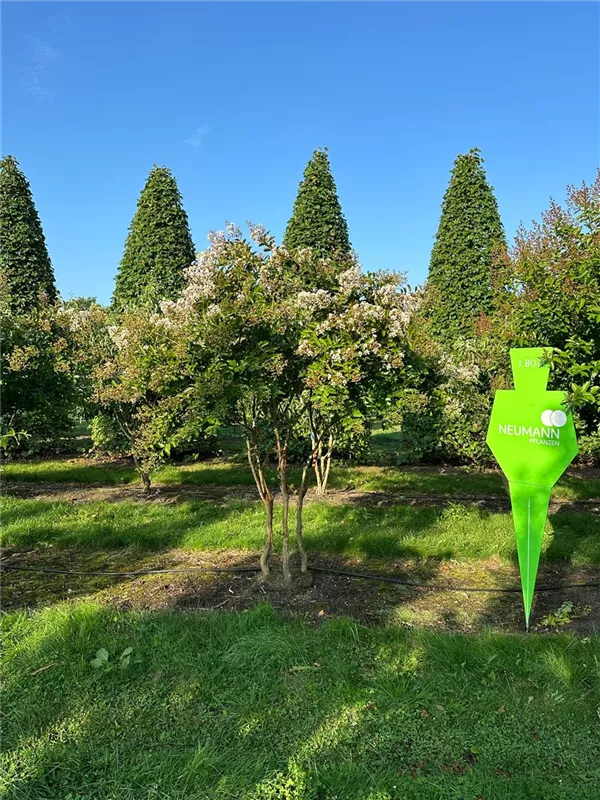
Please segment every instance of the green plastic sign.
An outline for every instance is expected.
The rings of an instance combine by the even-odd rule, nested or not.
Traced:
[[[515,389],[496,391],[486,440],[508,481],[516,539],[523,594],[526,625],[528,629],[541,548],[551,489],[578,452],[574,423],[570,412],[565,408],[566,394],[562,391],[550,391],[546,389],[550,367],[541,365],[543,353],[549,348],[521,348],[510,350],[510,355]]]

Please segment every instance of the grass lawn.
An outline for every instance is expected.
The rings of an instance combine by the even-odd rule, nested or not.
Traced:
[[[242,613],[213,612],[208,614],[124,613],[90,603],[72,602],[34,613],[15,612],[4,616],[3,793],[5,800],[254,800],[452,800],[587,800],[597,800],[600,783],[600,639],[486,634],[469,636],[361,627],[346,619],[333,619],[313,628],[297,620],[281,620],[268,605]],[[99,648],[107,649],[110,660],[96,669],[90,663]]]
[[[7,800],[566,800],[596,800],[600,795],[600,636],[509,634],[510,626],[491,630],[487,620],[520,612],[520,598],[506,594],[496,602],[483,595],[401,594],[359,580],[350,593],[332,579],[290,595],[255,585],[255,594],[279,605],[281,616],[269,605],[241,604],[253,576],[236,580],[154,576],[127,581],[96,578],[84,581],[10,572],[4,586],[16,609],[3,614],[2,795]],[[66,568],[103,569],[107,559],[120,571],[177,553],[190,559],[254,559],[263,541],[263,504],[250,500],[184,500],[161,497],[152,502],[3,498],[1,541],[13,563],[63,563]],[[382,564],[415,562],[429,581],[472,583],[485,559],[504,563],[496,578],[513,584],[516,556],[511,514],[462,504],[366,507],[344,495],[335,502],[310,502],[305,509],[305,542],[312,553]],[[334,470],[333,487],[417,494],[503,494],[499,474],[362,467]],[[564,507],[548,516],[541,562],[590,570],[600,564],[600,515]],[[5,480],[118,484],[138,482],[132,468],[78,459],[5,464],[2,473]],[[252,484],[246,465],[226,460],[163,469],[160,482],[231,486]],[[599,496],[600,481],[572,476],[558,487],[556,496],[575,499]],[[474,609],[470,636],[435,629],[436,621],[460,617],[461,608]],[[361,616],[371,627],[332,614],[396,608],[396,615]],[[235,590],[237,612],[189,610],[231,602]],[[108,652],[108,661],[90,664],[101,647]],[[173,598],[182,599],[181,611],[165,610]],[[328,598],[340,611],[317,611]],[[488,584],[494,577],[487,571],[478,576]],[[537,608],[537,618],[555,607]]]
[[[77,504],[39,500],[3,499],[1,543],[5,546],[26,547],[50,544],[92,550],[121,547],[160,549],[176,547],[216,550],[232,549],[258,551],[263,543],[264,510],[261,503],[237,501],[220,504],[212,501],[188,501],[176,504],[121,502],[116,503],[94,502]],[[305,508],[305,539],[308,550],[347,556],[461,560],[498,558],[515,561],[516,550],[510,513],[495,512],[458,505],[442,508],[399,505],[387,508],[370,508],[314,502]],[[562,509],[548,517],[542,557],[546,560],[565,560],[575,564],[600,565],[600,514],[574,513]]]
[[[352,489],[368,491],[384,491],[423,495],[483,494],[504,496],[506,492],[500,472],[482,472],[466,468],[442,468],[438,470],[406,467],[349,467],[333,466],[329,483],[332,489]],[[126,463],[105,463],[83,458],[69,459],[20,461],[7,462],[2,467],[2,478],[7,481],[36,482],[66,482],[82,484],[126,485],[139,483],[139,478],[132,466]],[[234,458],[199,462],[193,464],[165,466],[154,475],[154,483],[170,485],[179,484],[233,486],[253,486],[254,482],[247,464],[242,460]],[[564,476],[554,489],[553,496],[558,499],[600,499],[600,478],[589,478],[573,473]],[[299,483],[299,472],[291,469],[291,482]],[[270,470],[270,483],[277,487],[276,471]]]

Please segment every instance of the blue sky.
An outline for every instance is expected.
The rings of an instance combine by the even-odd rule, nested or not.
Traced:
[[[476,146],[481,147],[509,237],[520,222],[538,218],[551,196],[562,202],[567,184],[592,180],[599,161],[599,6],[594,3],[172,3],[45,3],[2,3],[3,154],[14,153],[31,182],[62,296],[93,295],[108,302],[125,238],[140,190],[153,163],[170,166],[179,182],[197,250],[206,246],[206,233],[228,220],[261,222],[281,238],[307,161],[316,146],[329,146],[333,171],[353,243],[365,268],[407,270],[411,284],[424,282],[443,195],[455,155]]]

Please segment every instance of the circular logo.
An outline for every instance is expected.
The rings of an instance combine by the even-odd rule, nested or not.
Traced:
[[[542,425],[560,427],[565,426],[567,419],[567,415],[562,410],[545,410],[541,416]]]

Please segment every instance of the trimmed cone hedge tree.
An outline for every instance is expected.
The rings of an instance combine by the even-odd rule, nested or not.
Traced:
[[[0,222],[0,267],[3,283],[2,290],[8,306],[13,313],[27,313],[39,306],[41,300],[53,302],[57,297],[54,274],[40,219],[33,200],[30,186],[15,157],[8,155],[0,161],[0,204],[2,211]]]
[[[327,148],[316,150],[307,165],[294,205],[293,214],[287,225],[282,244],[288,249],[311,248],[321,255],[342,255],[349,254],[351,250],[347,224],[338,198],[336,186],[330,167]]]
[[[194,261],[195,251],[189,228],[188,219],[176,181],[169,169],[154,165],[138,201],[136,212],[131,223],[117,277],[112,305],[119,311],[140,304],[148,304],[156,307],[161,299],[174,299],[184,285],[184,270]]]
[[[473,336],[473,324],[483,314],[489,314],[493,304],[492,258],[494,252],[506,246],[503,227],[492,187],[488,184],[480,151],[475,147],[466,154],[459,155],[455,160],[449,185],[443,199],[441,217],[431,257],[427,284],[429,297],[428,310],[434,336],[441,341],[451,343],[454,339]]]

